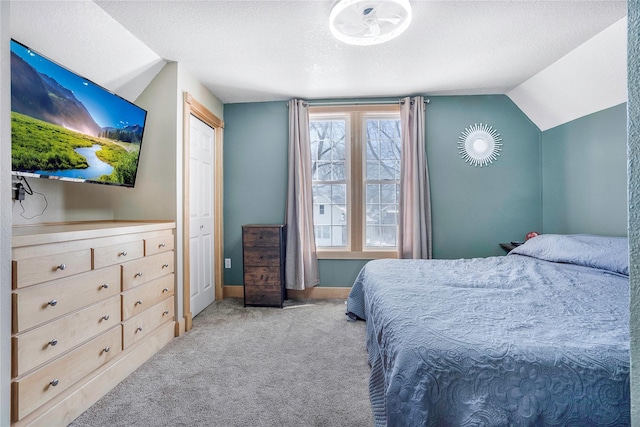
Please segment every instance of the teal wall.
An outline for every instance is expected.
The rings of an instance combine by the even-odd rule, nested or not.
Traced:
[[[245,224],[283,224],[286,202],[288,142],[288,110],[286,102],[266,102],[264,103],[229,104],[224,105],[225,124],[223,161],[224,175],[224,258],[232,258],[232,269],[224,269],[224,285],[239,285],[243,284],[242,269],[242,250],[241,227]]]
[[[542,133],[543,226],[545,233],[580,233],[627,236],[627,165],[626,103],[617,106],[586,116],[546,131]]]
[[[499,255],[504,253],[498,246],[499,242],[521,240],[527,231],[541,230],[540,132],[506,96],[486,96],[432,97],[426,112],[426,143],[431,182],[434,250],[435,258],[454,258]],[[284,219],[287,178],[288,112],[286,102],[225,104],[224,181],[224,256],[232,259],[232,268],[225,270],[224,283],[228,285],[242,285],[242,264],[241,225],[251,223],[282,223]],[[491,165],[481,168],[468,165],[460,158],[457,147],[458,137],[465,127],[475,123],[487,123],[497,129],[504,141],[502,155]],[[320,286],[350,286],[365,260],[320,260]]]
[[[455,97],[432,97],[426,113],[426,143],[431,191],[434,258],[459,258],[480,257],[505,254],[497,243],[524,239],[526,232],[541,229],[540,131],[507,96],[459,96]],[[502,153],[495,162],[483,168],[471,166],[462,160],[457,149],[458,136],[465,128],[474,123],[489,124],[497,130],[503,141]]]

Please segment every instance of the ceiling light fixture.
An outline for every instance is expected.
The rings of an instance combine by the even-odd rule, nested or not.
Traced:
[[[412,11],[409,0],[340,0],[333,6],[330,16],[330,30],[337,39],[349,44],[358,45],[371,45],[383,43],[396,37],[406,30],[411,21]]]

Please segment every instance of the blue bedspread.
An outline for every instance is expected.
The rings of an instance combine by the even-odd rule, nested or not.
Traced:
[[[376,426],[522,426],[539,425],[575,426],[598,425],[621,426],[630,425],[629,356],[629,282],[623,266],[610,267],[601,257],[586,255],[574,248],[576,259],[546,260],[555,256],[556,242],[549,243],[546,237],[533,244],[527,243],[507,256],[458,260],[378,260],[369,262],[358,275],[348,299],[348,311],[366,320],[368,354],[371,366],[370,395]],[[627,260],[627,253],[613,254],[614,262]],[[605,259],[612,250],[607,242],[604,248]],[[595,266],[585,263],[584,259],[597,261]],[[564,242],[562,253],[569,253]]]

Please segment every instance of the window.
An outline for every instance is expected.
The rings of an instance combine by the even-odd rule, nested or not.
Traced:
[[[310,131],[314,210],[314,226],[318,256],[322,258],[366,258],[395,257],[397,248],[400,165],[400,121],[398,104],[378,106],[341,107],[310,107]]]

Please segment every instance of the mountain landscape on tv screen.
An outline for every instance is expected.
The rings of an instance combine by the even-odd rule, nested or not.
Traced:
[[[72,92],[59,84],[56,80],[39,72],[12,51],[11,56],[11,110],[88,135],[113,139],[125,142],[140,143],[142,135],[142,126],[134,125],[121,128],[106,127],[102,128],[97,124],[81,101],[76,98]]]

